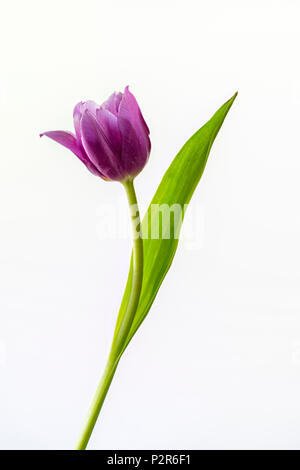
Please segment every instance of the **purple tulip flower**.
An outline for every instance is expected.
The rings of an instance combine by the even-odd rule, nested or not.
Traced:
[[[76,105],[73,113],[75,133],[63,131],[49,131],[42,134],[56,141],[71,150],[86,166],[92,173],[106,180],[123,181],[134,178],[144,167],[149,157],[151,146],[148,129],[134,95],[130,92],[128,85],[122,93],[114,93],[100,107],[94,101],[81,102]]]

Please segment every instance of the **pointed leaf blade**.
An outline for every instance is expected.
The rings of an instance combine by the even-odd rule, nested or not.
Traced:
[[[179,235],[183,218],[174,216],[170,221],[169,226],[157,227],[159,223],[158,213],[163,204],[170,208],[174,206],[181,209],[181,212],[184,216],[184,209],[189,202],[198,184],[203,172],[213,143],[237,95],[237,93],[221,107],[206,124],[197,131],[185,144],[176,156],[165,174],[153,198],[142,223],[144,258],[143,284],[138,308],[131,328],[121,354],[125,349],[146,316],[156,296],[160,286],[172,263],[177,248]],[[132,261],[128,278],[116,325],[115,336],[121,322],[127,306],[132,280]],[[158,234],[158,238],[153,238],[153,229]],[[165,231],[170,233],[170,238],[163,238],[169,234]]]

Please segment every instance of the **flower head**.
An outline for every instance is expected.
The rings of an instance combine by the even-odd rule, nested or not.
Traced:
[[[136,99],[127,86],[123,93],[114,93],[100,106],[92,101],[80,102],[75,106],[73,114],[75,133],[63,131],[49,131],[42,134],[56,141],[71,150],[86,166],[92,173],[107,180],[123,181],[129,178],[134,178],[144,167],[149,157],[151,146],[149,135],[149,130],[144,120]]]

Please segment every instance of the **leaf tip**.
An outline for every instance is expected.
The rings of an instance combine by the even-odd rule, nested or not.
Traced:
[[[238,91],[236,91],[234,95],[223,105],[226,106],[227,106],[227,112],[228,112],[236,98],[238,94]]]

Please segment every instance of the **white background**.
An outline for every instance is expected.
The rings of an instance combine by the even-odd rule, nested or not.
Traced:
[[[128,269],[131,239],[101,239],[101,219],[98,212],[104,203],[127,209],[122,186],[116,183],[106,183],[90,174],[68,150],[38,135],[42,130],[72,129],[72,107],[80,100],[93,99],[101,103],[115,90],[121,90],[128,84],[136,95],[151,131],[152,152],[148,165],[135,182],[142,207],[148,204],[163,174],[180,147],[237,89],[240,93],[214,145],[202,180],[193,198],[186,224],[199,209],[202,221],[201,240],[193,246],[181,243],[173,264],[147,318],[123,358],[90,442],[90,448],[123,449],[300,448],[300,324],[299,113],[300,98],[299,31],[300,2],[295,0],[125,1],[37,1],[2,1],[0,33],[1,61],[0,264],[0,447],[4,449],[31,449],[72,448],[106,359]]]

